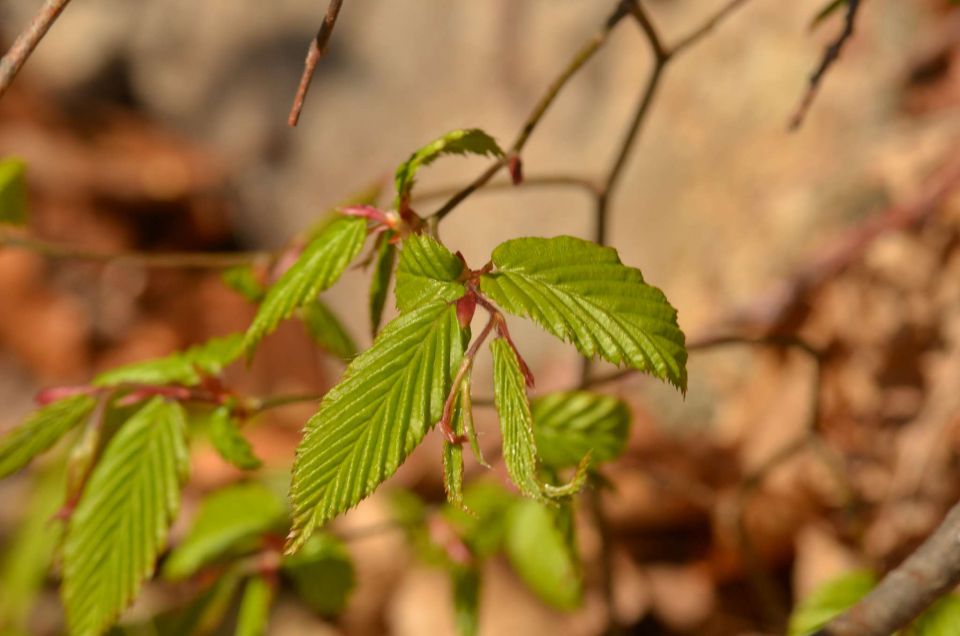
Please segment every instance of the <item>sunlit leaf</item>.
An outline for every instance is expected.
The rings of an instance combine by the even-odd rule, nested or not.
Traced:
[[[431,163],[441,156],[453,154],[466,155],[464,154],[487,155],[500,157],[505,154],[494,139],[483,131],[478,129],[468,129],[466,130],[455,130],[448,133],[414,152],[409,159],[398,167],[395,178],[398,202],[408,196],[413,186],[416,175],[420,168]]]
[[[315,299],[319,293],[333,285],[362,248],[366,233],[366,221],[361,218],[340,216],[328,224],[306,247],[298,259],[269,290],[245,336],[244,347],[250,352],[263,337],[275,330],[282,321],[290,317],[294,310]]]
[[[370,349],[359,355],[348,367],[341,382],[326,394],[317,413],[308,423],[295,460],[291,493],[293,508],[293,525],[287,548],[292,552],[300,548],[313,530],[356,504],[393,473],[439,419],[452,377],[462,358],[464,346],[454,306],[443,303],[432,303],[401,315],[385,327]]]
[[[952,594],[941,599],[921,614],[904,633],[904,636],[955,636],[960,626],[960,597]]]
[[[532,500],[520,500],[511,507],[508,514],[505,541],[506,553],[514,569],[531,590],[547,603],[559,609],[572,610],[580,605],[582,594],[582,584],[578,562],[569,534],[570,528],[569,509],[549,507]]]
[[[22,160],[14,158],[0,159],[0,225],[8,224],[13,225],[24,225],[27,221],[27,192],[25,176],[26,165]]]
[[[553,468],[562,468],[576,466],[589,454],[594,463],[615,459],[623,452],[630,426],[630,413],[625,403],[615,397],[582,391],[550,393],[533,400],[531,404],[537,449],[544,464]]]
[[[122,384],[163,385],[170,384],[193,386],[200,384],[205,376],[216,376],[243,354],[243,334],[236,333],[221,337],[213,338],[201,344],[165,357],[125,365],[102,373],[94,378],[93,384],[97,386],[116,386]]]
[[[248,483],[228,487],[212,494],[204,500],[185,538],[171,553],[164,565],[163,575],[170,579],[180,579],[190,576],[209,563],[213,562],[232,549],[238,546],[245,546],[247,541],[268,532],[281,529],[286,518],[286,508],[281,498],[265,486],[255,483]]]
[[[257,277],[252,266],[248,265],[242,265],[226,269],[222,275],[222,279],[225,284],[249,301],[255,303],[259,303],[264,297],[267,291],[266,287]]]
[[[402,247],[397,272],[396,290],[397,307],[402,312],[421,306],[426,302],[435,301],[451,302],[460,298],[466,291],[464,285],[457,280],[463,271],[463,264],[460,259],[435,240],[427,236],[414,235],[405,240]]]
[[[543,488],[538,477],[538,457],[533,428],[533,419],[526,392],[525,381],[516,356],[506,340],[497,337],[491,344],[493,366],[495,402],[501,428],[504,461],[511,479],[521,492],[530,497],[539,498],[543,497]]]
[[[496,248],[491,257],[497,270],[481,278],[481,290],[507,312],[530,318],[559,339],[573,343],[585,357],[598,355],[615,364],[624,364],[668,381],[682,390],[686,389],[686,353],[683,334],[678,327],[676,312],[661,291],[645,283],[639,270],[623,265],[615,250],[573,237],[562,236],[550,239],[524,238],[507,241]]]
[[[210,440],[220,456],[226,461],[243,470],[254,470],[262,466],[262,461],[254,454],[252,446],[239,430],[229,408],[224,405],[214,410],[210,417],[209,430]]]
[[[356,584],[356,577],[352,561],[344,545],[334,537],[324,534],[315,534],[297,554],[285,557],[283,561],[283,573],[291,579],[300,598],[315,611],[326,616],[336,615],[343,611],[348,599]]]
[[[452,444],[444,439],[442,452],[444,484],[448,502],[459,507],[463,507],[463,475],[464,469],[463,448],[461,444]],[[473,417],[468,410],[470,406],[470,384],[469,379],[465,379],[461,386],[452,417],[451,427],[456,436],[464,435],[467,428],[465,419]]]
[[[787,636],[807,636],[816,632],[833,618],[852,606],[876,586],[876,578],[871,571],[857,570],[828,581],[816,589],[795,607],[790,617]]]
[[[352,338],[340,320],[326,304],[318,299],[306,304],[303,308],[302,317],[308,332],[315,343],[326,351],[344,360],[349,360],[357,355],[357,348]]]
[[[76,395],[52,403],[34,412],[20,425],[0,438],[0,478],[6,477],[24,467],[37,455],[47,450],[71,429],[87,420],[95,408],[96,398],[86,395]]]
[[[103,632],[138,595],[142,582],[152,576],[156,559],[166,540],[169,528],[179,508],[181,483],[185,480],[189,466],[185,436],[185,415],[180,405],[157,397],[146,403],[112,438],[92,474],[82,497],[70,520],[64,545],[62,594],[70,633],[79,636],[97,635]]]

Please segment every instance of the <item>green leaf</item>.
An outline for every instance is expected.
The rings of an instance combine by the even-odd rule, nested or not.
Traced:
[[[569,507],[559,509],[529,500],[519,500],[508,511],[505,544],[506,553],[514,569],[527,586],[549,605],[564,610],[572,610],[579,606],[582,595],[582,584],[578,562],[570,533]]]
[[[298,259],[269,290],[245,336],[244,346],[247,351],[251,351],[263,337],[270,333],[296,309],[315,299],[318,294],[333,285],[362,248],[366,233],[366,221],[361,218],[340,216],[328,224],[306,247]]]
[[[95,377],[92,383],[96,386],[106,387],[127,384],[160,385],[174,384],[186,386],[195,386],[201,383],[204,376],[215,376],[220,374],[224,368],[239,358],[243,352],[243,334],[236,333],[225,336],[211,339],[204,343],[165,357],[126,365],[102,373]]]
[[[253,303],[258,303],[263,300],[266,294],[266,287],[257,277],[252,266],[248,265],[241,265],[225,270],[222,275],[222,279],[225,284],[249,301]]]
[[[942,598],[918,617],[906,632],[904,636],[955,636],[960,626],[960,597],[954,594]]]
[[[490,345],[493,356],[493,366],[495,403],[500,422],[502,435],[503,458],[512,481],[524,495],[539,499],[543,497],[543,487],[538,478],[538,457],[533,428],[533,419],[526,393],[524,377],[520,369],[516,355],[504,338],[496,338]]]
[[[421,306],[426,302],[437,301],[451,302],[460,299],[466,292],[465,286],[457,280],[463,271],[463,264],[460,259],[435,240],[427,236],[413,235],[404,241],[397,270],[396,295],[398,309],[402,312]]]
[[[551,393],[533,400],[531,405],[537,449],[544,464],[555,469],[576,466],[589,454],[593,462],[607,461],[615,458],[623,452],[630,426],[630,413],[625,403],[614,397],[581,391]]]
[[[156,559],[166,540],[169,528],[179,508],[181,483],[186,479],[189,466],[185,434],[185,415],[180,404],[157,397],[151,400],[123,425],[107,446],[70,521],[64,546],[62,594],[70,633],[77,636],[100,635],[137,596],[142,582],[153,575]]]
[[[302,315],[304,323],[310,336],[316,344],[326,351],[344,360],[349,360],[357,355],[357,348],[353,340],[339,319],[326,304],[317,299],[304,306]]]
[[[343,543],[329,535],[316,533],[297,554],[285,557],[283,561],[283,573],[291,579],[300,598],[315,611],[325,616],[332,616],[341,613],[345,607],[348,599],[356,584],[356,577],[352,561]]]
[[[6,224],[15,225],[25,225],[28,217],[27,210],[27,192],[25,176],[26,165],[22,160],[14,158],[0,159],[0,225]]]
[[[229,407],[221,406],[214,410],[211,416],[209,432],[211,442],[221,457],[228,462],[243,470],[254,470],[261,467],[262,461],[255,455],[249,442],[240,432],[233,418]]]
[[[377,249],[369,294],[369,301],[371,328],[371,334],[375,337],[380,328],[383,313],[396,260],[397,249],[395,244],[390,241],[394,233],[388,231],[381,236]]]
[[[448,133],[414,152],[409,159],[398,167],[396,174],[396,186],[398,203],[408,196],[413,186],[416,175],[420,168],[429,164],[443,155],[457,154],[462,155],[471,154],[501,157],[505,154],[493,138],[480,129],[468,129],[466,130],[455,130]]]
[[[35,478],[29,497],[25,499],[26,514],[13,535],[5,538],[3,558],[0,562],[0,634],[27,633],[27,620],[44,582],[62,533],[62,524],[51,521],[63,502],[63,470],[44,470]]]
[[[445,492],[449,503],[458,507],[463,507],[463,474],[464,470],[463,449],[462,444],[452,444],[444,439],[442,457]],[[468,377],[461,383],[452,418],[451,427],[454,433],[459,436],[464,434],[467,429],[466,420],[472,418],[470,411],[470,381]]]
[[[163,573],[165,578],[175,580],[189,577],[206,565],[213,562],[231,550],[267,532],[281,528],[286,518],[285,505],[281,498],[265,486],[255,483],[248,483],[228,487],[214,493],[204,500],[189,531],[182,542],[174,549],[165,563]]]
[[[479,630],[480,573],[476,567],[458,567],[453,569],[451,573],[453,589],[453,598],[455,625],[457,632],[460,636],[476,636]]]
[[[876,579],[873,573],[865,570],[857,570],[845,574],[821,585],[795,607],[789,619],[788,636],[807,636],[816,632],[833,618],[852,606],[875,587]]]
[[[394,472],[438,420],[455,371],[463,357],[464,345],[454,306],[443,303],[433,303],[401,315],[385,327],[370,349],[358,356],[348,367],[341,382],[326,394],[317,413],[309,421],[296,455],[292,483],[293,525],[288,542],[288,551],[295,552],[317,527],[355,505]]]
[[[35,456],[47,450],[71,429],[85,421],[92,413],[96,404],[96,398],[86,395],[76,395],[52,403],[34,412],[20,425],[0,438],[0,478],[6,477],[26,466]]]
[[[644,283],[640,271],[623,265],[615,250],[573,237],[563,236],[551,239],[524,238],[507,241],[494,250],[491,259],[498,270],[481,278],[481,290],[507,312],[532,319],[558,338],[573,343],[585,357],[598,355],[615,364],[624,364],[668,381],[685,392],[687,382],[685,339],[678,326],[676,312],[661,291]]]
[[[273,589],[269,582],[262,576],[255,576],[247,581],[241,601],[235,634],[237,636],[262,636],[266,634],[269,620],[270,607],[273,599]]]

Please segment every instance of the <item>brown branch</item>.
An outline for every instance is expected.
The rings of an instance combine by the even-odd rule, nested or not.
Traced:
[[[60,14],[67,6],[70,0],[46,0],[44,5],[28,26],[16,39],[13,45],[0,61],[0,99],[4,95],[21,68]]]
[[[730,0],[700,26],[686,36],[682,38],[672,47],[671,51],[675,55],[683,51],[696,43],[716,28],[719,24],[743,5],[750,1],[748,0]]]
[[[833,620],[817,634],[823,636],[889,636],[907,625],[935,601],[949,592],[960,583],[960,504],[956,504],[933,534],[899,566],[886,575],[876,588],[854,606]]]
[[[289,126],[293,127],[297,126],[305,99],[310,86],[318,63],[325,53],[343,2],[343,0],[330,0],[323,22],[315,37],[311,42],[305,61],[304,68],[288,119]]]
[[[853,34],[855,22],[858,10],[861,5],[861,0],[846,0],[847,6],[844,22],[844,26],[838,37],[827,46],[820,64],[811,75],[808,87],[790,123],[790,130],[797,130],[801,126],[827,72],[838,59],[843,48]]]

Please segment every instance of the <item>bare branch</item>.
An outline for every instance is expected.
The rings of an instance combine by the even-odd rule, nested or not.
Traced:
[[[824,77],[829,68],[836,62],[844,46],[853,35],[855,20],[862,0],[847,0],[847,7],[843,29],[839,35],[826,49],[819,65],[810,78],[808,88],[791,120],[790,129],[797,130],[801,125],[818,91]]]
[[[70,0],[46,0],[44,5],[28,26],[16,39],[13,45],[0,61],[0,97],[1,99],[26,61],[57,18],[67,5]]]
[[[311,41],[306,58],[301,78],[288,119],[288,124],[292,127],[297,126],[305,99],[318,63],[325,53],[343,2],[343,0],[330,0],[324,20],[315,38]]]
[[[885,636],[898,632],[938,599],[949,592],[960,583],[960,504],[956,504],[933,534],[910,556],[899,566],[886,575],[877,587],[850,609],[829,623],[827,627],[817,633],[821,636]]]
[[[730,0],[700,26],[692,32],[678,41],[671,50],[672,54],[678,54],[694,44],[707,35],[724,20],[738,9],[750,0]]]

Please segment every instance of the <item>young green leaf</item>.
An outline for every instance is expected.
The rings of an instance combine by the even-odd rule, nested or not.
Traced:
[[[25,175],[25,163],[21,160],[13,158],[0,160],[0,224],[23,225],[27,223],[27,193]]]
[[[562,610],[573,610],[580,604],[582,593],[582,584],[578,559],[570,530],[569,507],[557,509],[531,500],[519,500],[508,511],[505,544],[506,553],[514,569],[527,586],[548,604]]]
[[[317,299],[305,305],[302,311],[303,320],[309,334],[315,343],[326,351],[344,360],[349,360],[357,355],[357,348],[352,338],[340,320],[327,305],[320,300]]]
[[[480,572],[476,567],[455,567],[451,573],[453,592],[453,599],[455,624],[458,636],[476,636],[479,630]]]
[[[245,336],[244,346],[249,353],[265,335],[270,333],[297,308],[303,306],[315,298],[321,292],[333,285],[361,249],[366,235],[366,222],[363,218],[341,216],[328,224],[306,247],[298,259],[269,290]]]
[[[79,636],[94,636],[102,633],[136,597],[143,581],[150,577],[180,503],[180,486],[186,477],[189,465],[185,435],[185,415],[180,404],[155,397],[126,422],[108,444],[70,520],[64,545],[62,594],[70,633]]]
[[[373,270],[369,295],[369,303],[371,327],[371,334],[375,337],[380,328],[383,313],[396,260],[397,249],[395,244],[390,241],[394,233],[388,231],[381,236],[377,249]]]
[[[71,429],[85,421],[92,413],[96,404],[96,398],[86,395],[75,395],[52,403],[34,412],[19,426],[0,438],[0,478],[6,477],[24,467],[37,455],[47,450]]]
[[[356,577],[353,564],[345,547],[338,539],[326,534],[316,534],[309,540],[301,551],[294,555],[285,557],[282,564],[283,573],[291,579],[300,598],[315,611],[325,616],[332,616],[341,613],[345,607],[348,599],[356,584]]]
[[[210,440],[220,456],[226,461],[243,470],[254,470],[261,467],[262,461],[255,455],[249,442],[240,432],[228,406],[220,406],[211,414],[209,432]]]
[[[531,404],[537,448],[544,465],[557,469],[576,466],[589,454],[593,463],[607,461],[615,458],[623,452],[630,426],[630,413],[625,403],[615,397],[582,391],[550,393],[533,400]]]
[[[954,594],[942,598],[920,615],[904,633],[904,636],[955,636],[960,625],[960,597]]]
[[[543,499],[543,487],[538,477],[538,457],[533,428],[533,419],[526,393],[525,382],[516,355],[505,339],[497,337],[490,346],[493,356],[493,370],[495,403],[500,422],[502,435],[503,458],[512,481],[524,495],[538,499]]]
[[[457,300],[465,294],[466,290],[464,286],[458,279],[463,271],[463,264],[460,259],[431,237],[418,235],[413,235],[405,240],[402,247],[397,272],[396,291],[397,307],[402,312],[421,306],[426,302],[439,301],[451,302]]]
[[[164,565],[163,577],[173,580],[189,577],[203,567],[219,558],[232,549],[245,546],[247,542],[269,531],[281,529],[286,519],[286,507],[281,498],[265,486],[255,483],[246,483],[225,488],[212,494],[204,500],[188,533],[182,542],[174,549]]]
[[[289,552],[295,552],[318,526],[355,505],[394,472],[439,418],[452,381],[452,373],[459,365],[465,349],[454,306],[437,301],[401,315],[385,327],[370,349],[358,356],[348,367],[341,382],[326,394],[317,413],[309,421],[296,455],[292,484],[293,525],[287,547]]]
[[[254,576],[247,581],[241,601],[237,621],[235,636],[264,636],[267,632],[270,609],[273,599],[274,592],[270,583],[263,576]]]
[[[213,338],[201,344],[165,357],[129,364],[107,371],[96,376],[93,381],[94,386],[106,387],[128,384],[161,385],[172,384],[187,386],[195,386],[201,383],[204,376],[214,376],[220,374],[224,368],[239,358],[243,352],[243,334],[235,333],[223,337]]]
[[[481,290],[507,312],[532,319],[559,339],[571,342],[586,357],[598,355],[615,364],[625,364],[668,381],[685,392],[687,380],[685,338],[678,326],[676,312],[660,290],[645,284],[640,271],[622,264],[615,250],[573,237],[563,236],[550,239],[524,238],[507,241],[493,251],[492,260],[497,269],[481,278]]]
[[[833,618],[852,606],[875,587],[876,579],[873,573],[865,570],[856,570],[824,583],[796,606],[789,619],[788,636],[807,636],[816,632]]]
[[[260,303],[266,294],[266,287],[257,277],[252,266],[248,265],[240,265],[228,269],[224,271],[221,277],[224,283],[247,300],[253,303]]]
[[[464,469],[463,448],[461,444],[452,444],[444,439],[442,456],[443,465],[444,484],[448,502],[457,507],[463,508],[463,473]],[[467,429],[466,422],[468,418],[472,419],[472,415],[465,410],[470,408],[470,384],[469,376],[462,382],[454,409],[451,425],[453,432],[458,436],[463,435]]]
[[[467,154],[486,155],[501,157],[505,154],[494,139],[483,131],[478,129],[468,129],[466,130],[455,130],[448,133],[414,152],[409,159],[398,167],[395,178],[398,202],[409,196],[414,183],[415,177],[420,168],[429,164],[443,155],[458,154],[463,155]]]

